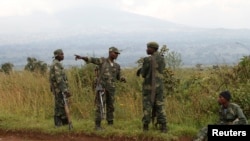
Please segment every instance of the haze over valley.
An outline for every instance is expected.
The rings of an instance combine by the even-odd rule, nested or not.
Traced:
[[[99,57],[108,55],[108,48],[112,46],[118,47],[121,51],[118,61],[122,67],[132,67],[137,66],[136,61],[141,57],[146,56],[146,43],[150,41],[157,41],[161,46],[166,45],[170,50],[181,54],[183,66],[194,66],[197,64],[211,65],[224,64],[234,64],[238,62],[241,57],[250,55],[250,29],[201,28],[192,27],[150,17],[135,14],[116,9],[105,8],[96,6],[94,7],[86,7],[82,6],[75,9],[70,9],[50,15],[39,11],[35,14],[24,16],[0,17],[0,47],[1,51],[0,60],[1,64],[8,62],[13,63],[15,67],[25,66],[27,57],[34,57],[48,64],[51,63],[54,50],[60,48],[64,50],[65,58],[63,64],[67,66],[74,66],[83,64],[83,62],[74,60],[74,54],[93,56]]]

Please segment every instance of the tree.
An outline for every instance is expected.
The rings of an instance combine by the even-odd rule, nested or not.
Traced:
[[[234,67],[235,72],[240,80],[246,83],[248,80],[249,82],[250,76],[250,72],[249,74],[250,70],[250,56],[243,56],[240,60],[240,61],[237,66]]]
[[[11,71],[12,73],[14,65],[13,64],[8,62],[9,63],[6,63],[2,64],[1,69],[4,73],[9,74],[10,74]]]
[[[203,64],[199,63],[195,65],[198,70],[202,71],[203,69],[202,70],[202,65]]]
[[[182,65],[182,63],[181,54],[173,51],[171,52],[167,52],[167,54],[165,56],[166,64],[167,68],[172,68],[170,69],[174,70]]]
[[[28,63],[26,64],[24,69],[31,72],[37,72],[43,74],[47,72],[48,66],[45,62],[44,64],[43,61],[40,61],[35,58],[29,57],[28,56],[27,61]]]

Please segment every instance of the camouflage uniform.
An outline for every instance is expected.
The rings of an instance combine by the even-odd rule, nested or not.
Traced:
[[[220,125],[243,125],[247,124],[247,120],[242,110],[239,105],[238,105],[234,103],[229,103],[228,107],[226,109],[222,106],[220,107],[219,112],[219,121],[215,124]],[[197,139],[196,137],[195,141],[202,141],[207,140],[207,136],[208,128],[207,126],[201,129],[197,135]]]
[[[156,113],[157,121],[162,127],[160,128],[165,128],[160,130],[166,130],[167,119],[166,118],[166,114],[164,106],[164,97],[163,92],[164,88],[163,81],[163,72],[165,68],[165,63],[164,58],[160,53],[156,51],[151,56],[143,58],[143,64],[141,70],[140,68],[140,73],[141,75],[144,79],[142,89],[143,101],[142,99],[143,107],[143,111],[144,115],[142,119],[143,124],[147,131],[147,127],[151,120],[151,115],[153,107]],[[152,98],[151,97],[152,87],[153,89],[152,82],[152,69],[154,69],[155,74],[155,97],[153,102],[151,102]],[[152,58],[155,58],[155,63],[154,68],[152,66]],[[149,43],[153,45],[155,44],[153,43]],[[156,47],[158,48],[158,43]]]
[[[98,65],[99,71],[99,73],[101,72],[103,74],[99,74],[99,76],[100,78],[99,84],[105,89],[106,99],[106,108],[107,112],[106,119],[108,123],[109,124],[113,124],[114,114],[113,116],[114,110],[114,103],[115,85],[115,81],[117,80],[121,80],[121,73],[120,66],[119,64],[115,62],[111,63],[109,60],[109,58],[99,58],[89,57],[87,63],[92,63]],[[96,106],[95,121],[97,126],[100,126],[101,122],[101,117],[100,106],[99,101],[96,101]],[[96,100],[98,100],[98,97],[96,97]],[[98,94],[95,95],[98,96]]]
[[[59,126],[62,124],[67,124],[67,118],[64,107],[64,102],[62,92],[68,92],[68,81],[63,67],[59,60],[55,59],[54,59],[50,67],[49,79],[50,81],[51,91],[53,92],[54,96],[55,105],[54,112],[54,118],[55,126]],[[61,49],[54,51],[54,54],[62,52],[62,50]]]

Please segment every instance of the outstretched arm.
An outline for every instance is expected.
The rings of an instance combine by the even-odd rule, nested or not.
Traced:
[[[75,60],[82,59],[85,61],[88,61],[88,57],[86,57],[78,55],[75,54],[74,57],[75,55]]]

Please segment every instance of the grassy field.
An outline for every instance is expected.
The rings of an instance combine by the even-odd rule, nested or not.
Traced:
[[[146,134],[142,132],[142,109],[141,90],[142,78],[135,76],[136,69],[123,69],[122,72],[127,79],[127,83],[117,83],[117,90],[115,98],[115,116],[114,127],[107,126],[104,120],[102,124],[106,130],[103,132],[96,132],[94,129],[94,95],[92,85],[94,74],[94,67],[90,65],[86,65],[81,68],[71,68],[67,70],[68,77],[70,86],[70,90],[73,96],[70,99],[70,107],[74,128],[73,133],[81,133],[102,136],[102,137],[117,136],[123,136],[136,138],[140,139],[145,137],[157,140],[172,140],[183,136],[194,137],[200,128],[216,121],[218,104],[217,103],[217,98],[220,91],[228,89],[232,92],[234,101],[241,105],[247,116],[250,117],[250,97],[249,90],[250,83],[239,76],[243,73],[236,72],[234,67],[230,67],[224,66],[218,69],[207,68],[203,70],[199,70],[195,68],[189,68],[166,71],[165,91],[166,99],[165,103],[169,130],[167,134],[162,134],[150,124],[150,131]],[[43,75],[26,71],[20,71],[9,74],[0,73],[0,128],[3,130],[19,130],[36,131],[50,134],[54,134],[68,132],[67,127],[58,128],[54,128],[53,118],[54,102],[53,96],[50,90],[48,78],[48,74]]]

